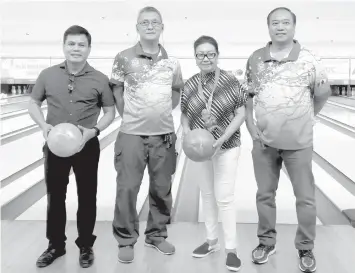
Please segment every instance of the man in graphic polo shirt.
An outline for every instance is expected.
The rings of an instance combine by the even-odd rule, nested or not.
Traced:
[[[277,8],[268,15],[267,20],[271,41],[266,46],[254,52],[248,60],[246,78],[250,98],[247,104],[247,126],[253,140],[253,148],[252,153],[255,176],[258,188],[256,199],[259,218],[258,229],[259,244],[252,252],[252,260],[258,264],[267,263],[269,255],[275,253],[276,235],[276,209],[275,198],[282,162],[284,162],[293,187],[296,198],[296,207],[298,222],[295,244],[300,260],[299,267],[304,272],[314,272],[316,268],[316,262],[312,250],[314,246],[316,222],[315,186],[312,170],[313,134],[314,116],[318,114],[326,102],[330,94],[330,89],[325,72],[316,56],[299,44],[294,38],[296,22],[296,15],[286,8]],[[253,97],[256,123],[253,118]]]
[[[159,39],[164,27],[160,12],[152,7],[145,7],[139,13],[136,27],[141,40],[134,46],[119,53],[116,57],[113,65],[111,82],[114,86],[114,94],[117,109],[122,117],[121,127],[115,145],[115,156],[114,161],[117,174],[117,184],[116,201],[113,225],[113,233],[119,245],[119,261],[125,263],[133,262],[134,256],[134,246],[139,235],[139,221],[136,209],[137,196],[147,164],[150,178],[149,200],[150,208],[145,235],[145,245],[152,247],[164,254],[173,254],[175,250],[174,246],[167,242],[167,224],[170,218],[172,202],[171,189],[171,176],[175,171],[176,158],[175,149],[175,143],[176,139],[172,114],[172,109],[179,104],[180,89],[183,85],[180,67],[177,60],[169,58],[165,50],[159,43]]]

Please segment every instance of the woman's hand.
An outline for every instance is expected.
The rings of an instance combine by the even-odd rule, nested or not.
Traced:
[[[213,145],[213,147],[215,150],[215,151],[211,158],[213,158],[221,148],[221,147],[226,140],[225,139],[222,135],[221,137],[217,139]]]

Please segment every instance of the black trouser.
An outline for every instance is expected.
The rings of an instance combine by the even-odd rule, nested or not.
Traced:
[[[139,221],[136,207],[137,197],[140,187],[146,166],[148,166],[148,171],[150,179],[149,192],[149,211],[147,224],[145,232],[146,237],[152,240],[159,241],[164,240],[167,236],[167,225],[170,219],[170,215],[172,206],[171,183],[171,178],[175,171],[176,163],[175,145],[176,141],[176,134],[172,133],[172,142],[170,148],[164,140],[164,136],[143,136],[131,135],[120,132],[117,137],[115,145],[115,151],[114,162],[117,173],[117,185],[116,200],[113,224],[113,233],[120,246],[133,245],[136,243],[139,235]]]
[[[64,248],[66,239],[65,231],[66,221],[66,207],[65,202],[66,198],[67,186],[69,182],[69,174],[72,167],[76,178],[78,200],[77,223],[78,237],[75,242],[78,247],[92,247],[96,238],[93,234],[96,218],[97,173],[100,153],[100,146],[97,136],[87,142],[83,149],[78,153],[70,157],[64,158],[56,156],[49,150],[46,144],[43,149],[45,158],[45,177],[47,189],[47,227],[46,236],[49,241],[49,245],[55,248]]]

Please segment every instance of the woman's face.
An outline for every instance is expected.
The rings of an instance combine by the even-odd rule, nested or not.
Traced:
[[[218,55],[215,46],[209,43],[203,43],[205,44],[201,44],[196,48],[195,53],[195,58],[197,66],[199,67],[202,72],[206,73],[214,71],[217,67]]]

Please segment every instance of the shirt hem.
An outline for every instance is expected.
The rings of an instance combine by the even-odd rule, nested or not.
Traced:
[[[175,133],[175,129],[163,131],[157,132],[140,132],[135,131],[123,130],[120,129],[119,131],[125,134],[133,135],[146,136],[151,136],[162,135],[171,133]]]
[[[283,150],[300,150],[312,147],[313,146],[313,142],[303,145],[286,145],[286,146],[274,144],[269,144],[266,142],[264,142],[264,144],[272,148]]]

